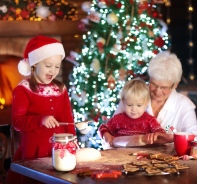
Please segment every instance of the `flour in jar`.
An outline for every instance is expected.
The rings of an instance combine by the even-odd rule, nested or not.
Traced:
[[[76,155],[71,153],[66,149],[53,149],[53,153],[52,157],[53,167],[58,171],[70,171],[74,169],[76,165]]]

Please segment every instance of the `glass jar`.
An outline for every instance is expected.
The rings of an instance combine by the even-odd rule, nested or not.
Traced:
[[[63,134],[54,134],[50,141],[53,144],[52,149],[52,163],[54,168],[58,171],[70,171],[74,169],[76,165],[76,148],[77,150],[76,136],[74,136],[71,134],[61,133]]]
[[[190,156],[197,156],[197,141],[191,141],[191,147]]]

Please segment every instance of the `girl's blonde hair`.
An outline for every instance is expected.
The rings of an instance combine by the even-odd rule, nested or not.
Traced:
[[[149,88],[147,84],[142,80],[138,78],[139,79],[134,79],[126,82],[121,92],[120,96],[122,101],[127,100],[131,98],[132,99],[137,100],[141,99],[145,101],[143,102],[149,102],[150,98]]]

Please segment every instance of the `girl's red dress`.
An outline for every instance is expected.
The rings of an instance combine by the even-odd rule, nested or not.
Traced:
[[[43,84],[39,84],[39,91],[35,93],[30,89],[28,80],[24,80],[13,90],[12,116],[12,122],[15,130],[20,131],[21,137],[21,141],[19,147],[16,152],[12,161],[33,159],[35,158],[48,157],[52,156],[52,145],[49,141],[50,137],[54,134],[61,133],[70,133],[76,135],[72,112],[69,98],[68,93],[66,88],[64,88],[63,92],[60,92],[59,88],[53,84],[49,84],[47,85]],[[12,184],[23,183],[27,184],[36,183],[36,180],[31,180],[30,178],[24,177],[10,170],[8,174],[7,180],[8,184]],[[42,121],[43,117],[48,115],[52,115],[59,122],[67,122],[71,124],[65,126],[61,126],[53,128],[47,128],[42,125]]]

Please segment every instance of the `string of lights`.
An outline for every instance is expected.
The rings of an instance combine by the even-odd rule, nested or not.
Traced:
[[[196,79],[195,78],[195,75],[193,70],[194,62],[193,55],[192,57],[193,52],[193,48],[194,46],[192,34],[193,34],[193,30],[192,15],[193,11],[194,11],[191,0],[188,0],[188,13],[189,13],[188,17],[189,21],[188,19],[189,23],[188,25],[189,39],[188,45],[189,47],[189,56],[188,63],[190,67],[189,79],[192,80]]]

